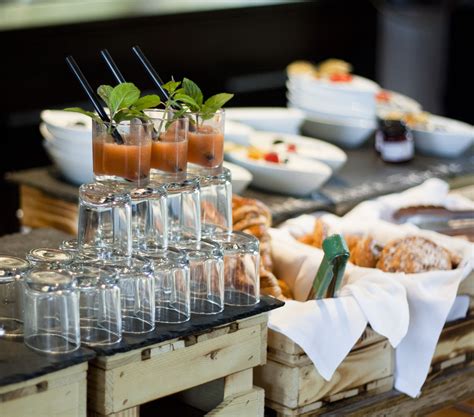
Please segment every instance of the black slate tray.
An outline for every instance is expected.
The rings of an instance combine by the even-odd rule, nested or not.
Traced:
[[[116,353],[129,351],[176,338],[186,337],[204,332],[212,328],[266,312],[282,306],[283,302],[271,297],[264,296],[256,306],[248,307],[238,307],[226,306],[222,313],[210,316],[193,316],[189,322],[177,325],[171,325],[159,324],[154,331],[142,336],[125,336],[121,342],[110,347],[98,348],[93,349],[97,355],[112,355]],[[83,349],[76,353],[59,357],[38,354],[29,349],[21,342],[11,342],[0,339],[0,385],[26,380],[94,358],[93,350]],[[0,253],[24,257],[30,249],[38,247],[56,247],[65,239],[73,237],[53,229],[36,229],[27,234],[19,234],[8,235],[0,238]]]

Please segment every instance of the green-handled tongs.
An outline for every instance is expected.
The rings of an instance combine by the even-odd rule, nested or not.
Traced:
[[[324,253],[324,257],[314,280],[313,285],[307,300],[315,299],[330,298],[334,297],[341,285],[345,270],[346,265],[350,255],[348,248],[343,236],[337,234],[328,237],[323,241],[322,246]]]

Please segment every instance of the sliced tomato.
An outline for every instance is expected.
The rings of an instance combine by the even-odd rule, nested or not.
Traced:
[[[287,147],[287,151],[290,152],[294,152],[292,153],[296,152],[297,149],[295,144],[288,144]]]
[[[389,102],[391,95],[388,91],[384,90],[381,90],[376,96],[376,100],[380,102]]]
[[[280,162],[278,154],[275,152],[269,152],[264,155],[264,159],[265,161],[274,163],[278,163]]]
[[[348,82],[352,81],[353,77],[352,74],[346,73],[335,73],[330,76],[330,80],[334,82]]]

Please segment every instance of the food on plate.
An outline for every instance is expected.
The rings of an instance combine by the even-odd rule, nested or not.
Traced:
[[[420,273],[435,270],[450,270],[456,268],[462,260],[459,256],[449,251],[432,241],[423,237],[410,236],[388,242],[385,246],[381,245],[371,235],[353,234],[345,234],[344,238],[350,251],[350,262],[360,267],[375,268],[388,272]],[[318,248],[322,248],[322,242],[329,234],[328,225],[319,217],[315,222],[313,232],[300,237],[296,240]]]
[[[384,248],[377,263],[377,268],[387,272],[394,272],[417,273],[435,270],[448,270],[452,269],[452,265],[451,256],[449,252],[432,241],[422,237],[412,236],[401,238],[387,244]]]
[[[317,65],[314,65],[307,61],[296,61],[287,66],[287,71],[289,75],[300,75],[305,74],[314,76],[316,78],[323,78],[335,82],[348,82],[352,81],[353,77],[351,73],[352,72],[352,68],[351,64],[342,60],[332,58],[323,61]]]

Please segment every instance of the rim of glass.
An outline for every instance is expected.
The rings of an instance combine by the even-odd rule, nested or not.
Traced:
[[[107,122],[102,120],[100,121],[93,119],[93,123],[99,125],[103,125],[107,127],[113,126],[114,127],[126,126],[130,126],[132,121],[133,120],[127,120],[119,122],[111,121]],[[144,126],[152,126],[153,122],[150,120],[143,120],[139,119],[141,120],[141,125]]]

